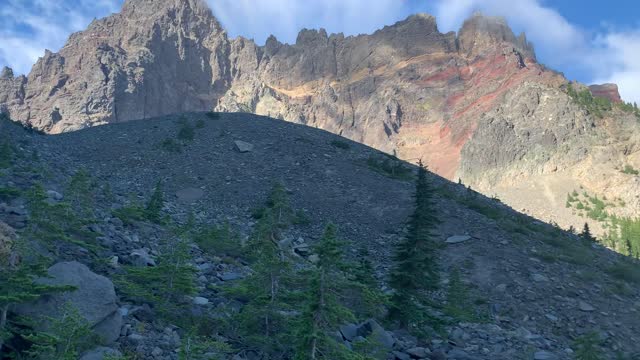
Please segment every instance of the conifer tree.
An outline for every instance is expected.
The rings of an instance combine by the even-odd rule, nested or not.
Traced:
[[[366,248],[360,248],[358,255],[358,259],[351,268],[350,276],[353,280],[353,288],[355,297],[353,307],[357,316],[364,318],[375,318],[381,315],[388,300],[384,294],[380,290],[380,285],[374,275],[375,270],[370,260],[370,254]]]
[[[257,223],[247,245],[248,251],[247,255],[252,263],[252,274],[239,282],[228,292],[247,302],[235,320],[239,324],[241,335],[244,341],[264,354],[285,353],[290,351],[291,345],[288,339],[290,329],[286,326],[288,319],[286,314],[294,309],[290,300],[293,279],[290,261],[283,251],[277,246],[281,231],[289,225],[292,214],[287,196],[283,186],[277,183],[273,189],[268,199],[266,208],[262,209]]]
[[[295,358],[300,360],[313,359],[357,359],[362,358],[356,353],[351,351],[343,344],[334,338],[332,334],[341,324],[354,320],[354,314],[342,303],[341,298],[350,288],[351,284],[345,271],[345,264],[343,260],[343,249],[344,243],[338,240],[334,224],[329,224],[325,229],[324,235],[316,248],[316,252],[319,258],[315,268],[311,270],[309,276],[311,285],[306,292],[306,308],[303,313],[296,338],[300,340]]]
[[[164,194],[162,189],[162,185],[160,181],[158,181],[154,189],[154,191],[150,199],[145,208],[145,212],[147,219],[155,223],[162,223],[164,219],[163,218],[161,213],[164,206]]]
[[[134,299],[151,303],[158,311],[162,315],[170,317],[179,317],[181,308],[182,300],[185,295],[192,295],[196,293],[195,280],[196,271],[191,264],[191,256],[189,252],[189,242],[184,239],[174,239],[163,246],[162,254],[158,257],[156,266],[135,267],[131,266],[125,268],[126,274],[116,279],[116,283],[127,296]]]
[[[20,250],[16,243],[18,239],[9,227],[0,222],[0,245],[4,250],[0,257],[0,354],[3,353],[2,348],[5,340],[12,336],[9,326],[7,315],[13,305],[33,301],[38,299],[42,296],[48,294],[73,290],[75,287],[67,286],[56,286],[37,283],[36,279],[48,276],[46,269],[42,262],[37,261],[29,262],[20,262],[20,258],[19,254]]]
[[[595,241],[595,237],[594,239],[592,235],[588,224],[589,223],[585,223],[582,231],[580,235],[584,240],[591,242]]]
[[[439,278],[434,256],[433,231],[439,222],[436,216],[436,212],[432,201],[433,191],[428,181],[426,168],[420,163],[416,187],[414,212],[411,216],[408,225],[408,232],[405,238],[396,246],[389,283],[394,292],[391,298],[391,305],[389,313],[390,318],[399,321],[402,326],[409,326],[414,322],[419,321],[422,314],[420,310],[422,303],[420,298],[423,291],[437,288]]]

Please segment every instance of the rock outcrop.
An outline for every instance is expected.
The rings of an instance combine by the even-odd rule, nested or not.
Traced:
[[[594,85],[589,86],[589,89],[593,95],[593,96],[607,99],[615,103],[623,102],[619,92],[617,84],[607,83],[608,84]]]

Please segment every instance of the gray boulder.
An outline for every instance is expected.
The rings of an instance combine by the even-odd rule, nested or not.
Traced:
[[[139,267],[154,266],[156,265],[155,261],[148,252],[147,250],[143,249],[137,249],[132,251],[130,255],[132,264]]]
[[[246,142],[238,140],[234,142],[237,150],[242,153],[251,152],[253,149],[254,148],[253,144]]]
[[[357,331],[357,335],[367,339],[373,343],[380,346],[385,349],[392,349],[394,344],[395,344],[395,340],[391,334],[385,330],[379,323],[372,319],[370,319],[360,325]]]
[[[35,302],[16,307],[15,312],[19,315],[36,319],[37,329],[42,331],[47,329],[49,325],[48,318],[61,318],[69,305],[77,310],[102,340],[106,344],[112,343],[118,338],[122,324],[122,317],[118,311],[117,298],[113,283],[106,277],[93,273],[83,264],[76,262],[62,262],[54,265],[48,269],[49,278],[38,279],[37,282],[49,285],[65,285],[74,286],[76,290],[45,296]]]

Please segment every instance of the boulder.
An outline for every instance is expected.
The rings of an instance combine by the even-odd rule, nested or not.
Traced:
[[[234,142],[237,150],[242,153],[250,152],[252,151],[254,147],[253,144],[246,142],[238,140]]]
[[[357,331],[357,335],[372,341],[373,344],[377,344],[385,349],[392,349],[395,342],[393,336],[382,327],[376,320],[370,319],[363,323],[359,326]]]
[[[204,195],[204,190],[197,188],[186,188],[176,192],[176,197],[179,202],[186,203],[192,203],[197,201],[201,199]]]
[[[472,237],[468,235],[455,235],[448,238],[447,238],[445,242],[449,244],[453,244],[465,242],[471,239],[472,239]]]
[[[130,255],[132,264],[139,267],[154,266],[156,265],[155,261],[148,252],[144,249],[137,249],[132,251]]]
[[[347,324],[340,327],[340,332],[343,338],[348,341],[353,341],[353,340],[358,334],[358,326],[355,324]]]
[[[595,311],[595,308],[591,305],[588,303],[584,301],[579,301],[578,307],[580,311],[589,312]]]
[[[112,343],[118,338],[122,324],[122,317],[118,311],[117,298],[113,284],[108,278],[94,273],[86,266],[77,262],[62,262],[54,265],[48,269],[49,278],[42,278],[37,280],[38,283],[58,286],[67,285],[75,287],[75,290],[46,296],[32,303],[20,305],[14,309],[17,314],[35,319],[37,325],[36,330],[45,331],[49,325],[48,318],[59,318],[64,315],[64,311],[70,306],[77,310],[102,340],[106,344]]]
[[[534,360],[554,360],[558,358],[556,355],[547,351],[538,351],[534,353]]]
[[[80,360],[104,360],[107,356],[114,357],[119,357],[123,354],[119,351],[111,348],[105,347],[98,347],[86,352],[81,356]]]
[[[430,350],[426,348],[422,347],[416,347],[405,350],[405,352],[415,358],[420,358],[418,359],[426,358],[430,354]]]

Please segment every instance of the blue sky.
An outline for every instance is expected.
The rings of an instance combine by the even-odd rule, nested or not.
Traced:
[[[425,12],[436,15],[440,31],[455,31],[470,14],[478,10],[486,14],[505,16],[516,33],[524,30],[535,45],[539,60],[554,69],[564,72],[568,78],[587,83],[617,82],[625,100],[640,102],[640,9],[640,2],[629,0],[364,0],[208,0],[215,14],[232,36],[241,35],[255,39],[261,44],[272,32],[281,41],[294,42],[299,29],[324,27],[330,32],[344,32],[348,34],[369,33],[376,29],[402,19],[412,13]],[[119,10],[124,0],[0,0],[0,66],[8,65],[18,73],[28,73],[34,61],[43,54],[45,48],[56,51],[63,45],[71,32],[81,30],[95,17],[102,17]]]

